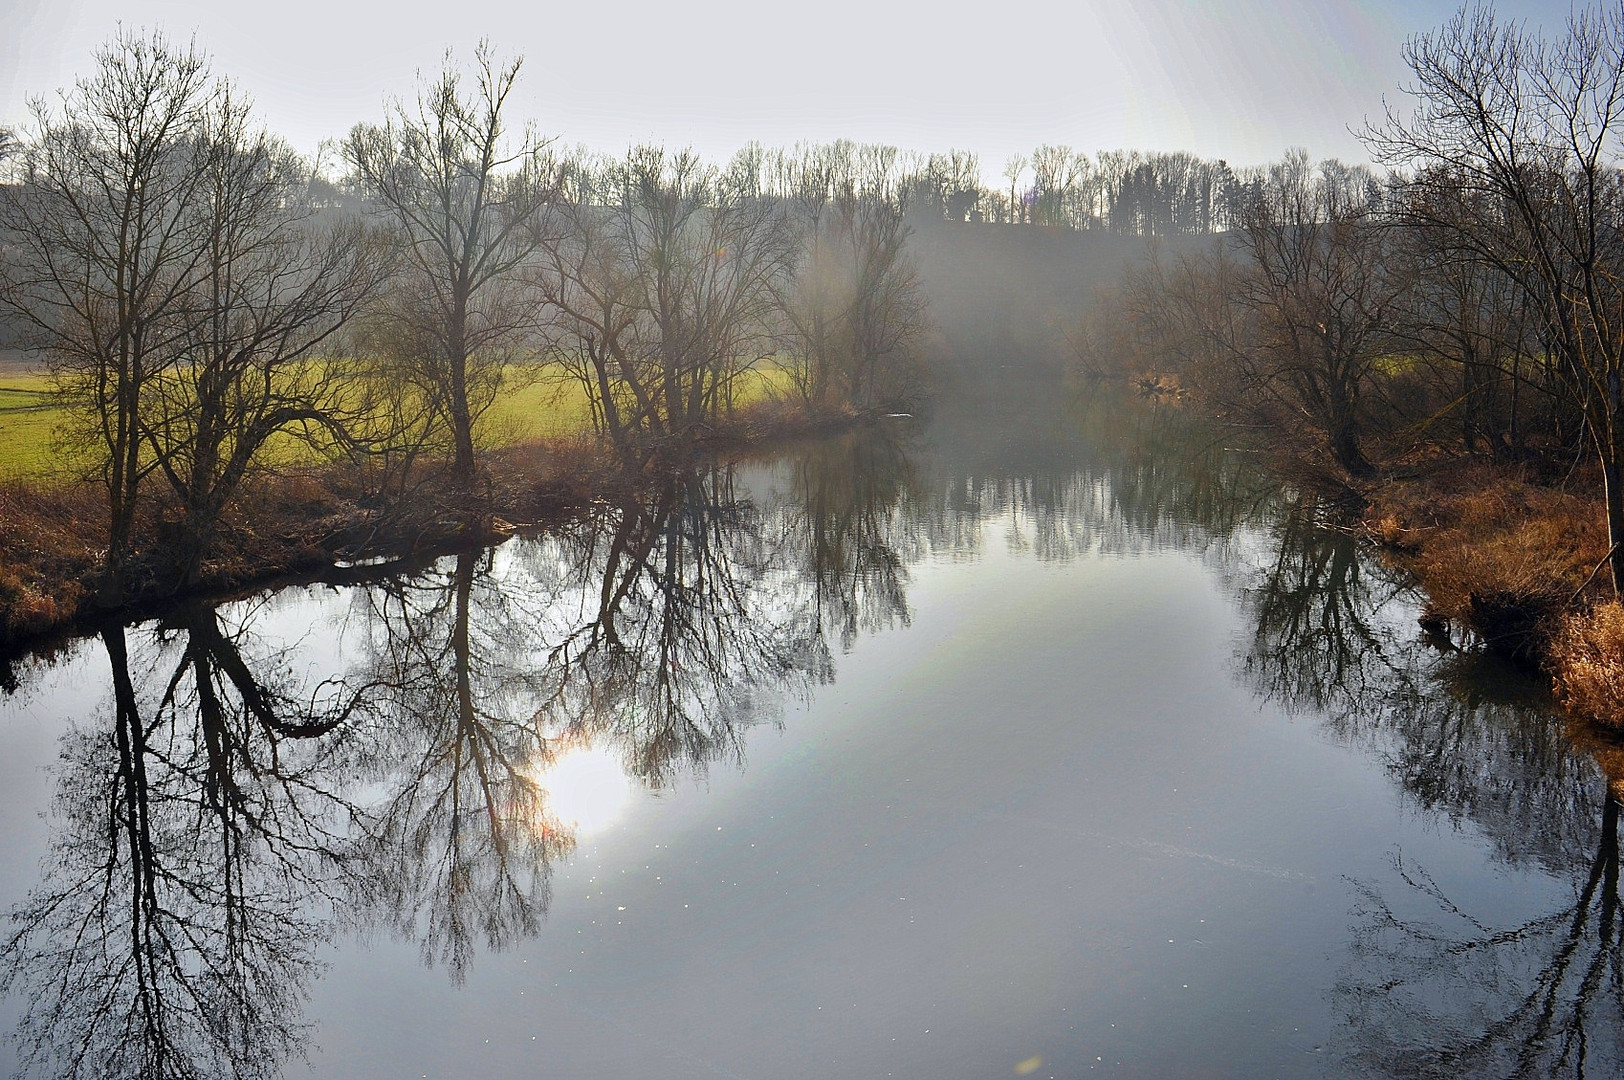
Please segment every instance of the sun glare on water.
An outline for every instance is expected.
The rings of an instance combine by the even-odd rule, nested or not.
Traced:
[[[599,831],[613,824],[625,811],[631,800],[632,785],[612,756],[603,750],[587,747],[566,751],[537,774],[536,781],[546,793],[546,804],[552,817],[575,832],[577,838]]]

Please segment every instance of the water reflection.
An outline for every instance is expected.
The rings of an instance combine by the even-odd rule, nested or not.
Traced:
[[[1399,639],[1409,628],[1385,622],[1406,609],[1392,602],[1409,592],[1401,576],[1390,573],[1363,558],[1352,536],[1334,527],[1334,511],[1307,494],[1288,501],[1275,520],[1269,556],[1242,586],[1254,629],[1243,660],[1244,675],[1256,693],[1291,710],[1327,713],[1334,727],[1414,692],[1412,673],[1403,666],[1416,653],[1410,642]]]
[[[533,766],[549,749],[537,714],[547,692],[528,649],[535,597],[522,588],[507,588],[491,574],[492,553],[465,552],[427,572],[383,583],[358,594],[367,646],[358,679],[371,688],[365,722],[352,735],[349,768],[384,794],[369,801],[361,820],[358,908],[364,915],[420,942],[425,963],[443,962],[458,982],[465,977],[478,945],[498,951],[538,931],[546,906],[550,861],[570,851],[573,838],[550,818]]]
[[[897,439],[883,432],[820,443],[796,461],[791,497],[766,507],[751,501],[732,466],[699,468],[652,485],[643,497],[603,506],[557,533],[445,559],[429,569],[352,590],[342,648],[301,652],[259,633],[268,604],[186,610],[160,626],[103,630],[112,702],[64,736],[50,861],[14,918],[6,953],[6,989],[29,1003],[21,1025],[27,1068],[48,1074],[162,1077],[274,1075],[305,1046],[304,1007],[320,949],[340,922],[355,930],[379,926],[418,943],[423,960],[462,982],[479,950],[500,951],[541,930],[551,870],[605,807],[606,769],[653,789],[742,755],[745,730],[781,714],[781,701],[833,677],[830,635],[848,647],[859,632],[906,620],[904,529],[897,509],[908,489],[908,458]]]
[[[1007,523],[1004,532],[994,538],[1044,561],[1067,561],[1093,554],[1128,555],[1170,551],[1211,553],[1220,564],[1236,557],[1230,550],[1247,522],[1272,519],[1280,487],[1225,444],[1224,436],[1176,405],[1127,399],[1115,394],[1085,391],[1065,403],[1030,398],[996,399],[971,415],[943,417],[936,427],[947,432],[932,448],[931,493],[919,511],[931,548],[961,556],[980,555],[989,539],[984,525],[993,519]]]
[[[559,536],[532,543],[521,555],[531,565],[556,571],[570,600],[540,621],[548,702],[546,720],[553,738],[572,744],[613,748],[630,775],[655,788],[670,782],[682,771],[740,759],[744,729],[777,715],[782,694],[796,694],[832,676],[830,656],[819,629],[817,611],[781,537],[768,530],[759,510],[739,489],[736,470],[719,467],[667,478],[644,500],[606,508]]]
[[[792,487],[775,514],[786,548],[798,562],[799,577],[810,583],[817,636],[837,636],[842,648],[850,648],[860,633],[871,633],[908,623],[907,566],[923,556],[923,533],[914,526],[923,494],[909,443],[912,429],[893,426],[874,437],[849,434],[810,445],[789,463]]]
[[[909,625],[911,570],[927,559],[975,559],[1000,539],[1009,551],[1050,562],[1171,550],[1200,553],[1245,612],[1234,671],[1256,693],[1381,761],[1413,810],[1480,833],[1504,865],[1573,882],[1571,905],[1503,922],[1424,867],[1396,855],[1389,875],[1361,880],[1343,973],[1333,991],[1349,1066],[1420,1075],[1565,1070],[1578,1076],[1619,1060],[1618,812],[1592,760],[1547,719],[1537,693],[1461,654],[1422,646],[1404,579],[1366,558],[1324,505],[1268,482],[1179,409],[1093,398],[1076,411],[1036,408],[1006,424],[941,420],[924,436],[902,423],[815,442],[771,464],[706,464],[645,484],[640,496],[600,505],[560,530],[446,558],[426,570],[291,603],[317,624],[303,643],[272,630],[288,619],[269,601],[181,612],[160,625],[105,628],[108,704],[64,735],[49,861],[15,918],[6,956],[7,988],[27,1006],[21,1030],[31,1069],[48,1074],[143,1076],[273,1075],[302,1052],[309,1027],[304,1011],[321,946],[342,931],[384,930],[415,944],[424,962],[463,982],[481,953],[503,951],[544,930],[554,869],[643,790],[743,763],[749,733],[834,678],[838,658],[862,637]]]
[[[349,808],[336,794],[325,766],[325,744],[353,715],[365,692],[363,687],[301,683],[282,666],[279,651],[211,610],[193,609],[147,634],[109,625],[100,635],[111,673],[112,703],[105,714],[75,724],[62,739],[56,831],[41,882],[14,914],[7,946],[6,987],[27,1002],[18,1037],[28,1066],[69,1076],[175,1077],[272,1074],[303,1046],[303,1008],[318,946],[330,935],[325,907],[339,896]]]
[[[1353,960],[1348,978],[1338,986],[1356,1058],[1392,1076],[1441,1077],[1617,1076],[1624,1057],[1624,953],[1620,945],[1618,801],[1603,797],[1593,856],[1578,867],[1572,902],[1518,922],[1489,921],[1449,893],[1426,871],[1395,856],[1393,870],[1406,895],[1364,883],[1351,945]]]
[[[1600,768],[1610,761],[1605,745],[1577,742],[1551,716],[1534,679],[1479,657],[1425,645],[1409,604],[1394,604],[1409,588],[1401,577],[1361,557],[1350,537],[1328,526],[1318,506],[1298,503],[1276,523],[1274,556],[1253,572],[1244,594],[1255,624],[1240,667],[1257,692],[1297,712],[1323,716],[1328,732],[1377,756],[1417,810],[1478,832],[1507,868],[1535,870],[1572,884],[1570,898],[1551,910],[1517,913],[1501,895],[1449,885],[1429,867],[1394,851],[1388,873],[1353,881],[1356,899],[1346,962],[1332,996],[1343,1018],[1338,1041],[1349,1070],[1415,1077],[1615,1076],[1624,1060],[1624,976],[1618,891],[1619,807]]]

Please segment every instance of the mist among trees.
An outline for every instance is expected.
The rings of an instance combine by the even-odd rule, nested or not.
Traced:
[[[933,324],[962,312],[932,310],[921,240],[933,236],[1149,238],[1151,253],[1093,316],[1071,311],[1069,338],[1085,371],[1169,369],[1229,417],[1289,433],[1304,459],[1356,479],[1421,445],[1503,459],[1592,455],[1604,471],[1615,581],[1624,581],[1624,406],[1619,406],[1617,137],[1624,30],[1620,8],[1577,15],[1566,32],[1545,36],[1474,7],[1406,47],[1414,82],[1393,114],[1366,127],[1366,143],[1388,172],[1289,151],[1277,162],[1249,169],[1179,153],[1085,152],[1046,143],[991,170],[965,150],[923,155],[852,143],[745,149],[723,164],[653,144],[612,155],[564,145],[509,109],[524,63],[489,44],[426,75],[376,121],[358,124],[319,168],[260,126],[240,90],[191,45],[124,30],[95,56],[95,70],[2,139],[0,308],[13,336],[44,358],[70,416],[63,447],[105,503],[100,602],[195,588],[257,479],[311,460],[340,468],[381,529],[402,507],[429,500],[474,531],[489,512],[484,420],[506,394],[544,380],[580,397],[596,435],[625,469],[647,470],[678,459],[762,397],[824,419],[912,408],[932,390]],[[1066,313],[1032,306],[1020,331],[1057,352]],[[1056,279],[1098,273],[1082,246],[1054,265]]]

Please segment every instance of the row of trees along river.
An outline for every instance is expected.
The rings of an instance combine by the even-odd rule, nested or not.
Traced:
[[[1413,76],[1399,105],[1364,126],[1361,138],[1388,173],[1290,154],[1274,166],[1222,240],[1171,248],[1128,276],[1115,302],[1079,334],[1085,364],[1099,369],[1124,363],[1179,373],[1222,411],[1286,434],[1298,457],[1320,458],[1333,472],[1365,478],[1380,464],[1438,452],[1542,463],[1558,477],[1586,458],[1600,465],[1614,590],[1624,588],[1624,282],[1624,177],[1617,166],[1624,115],[1624,7],[1576,12],[1564,31],[1550,33],[1498,18],[1490,6],[1465,7],[1445,27],[1410,40],[1403,53]]]
[[[1365,126],[1366,143],[1390,172],[1290,153],[1277,164],[1246,171],[1184,155],[1084,154],[1049,146],[1007,163],[1008,192],[984,182],[975,156],[958,152],[911,158],[890,148],[847,144],[743,151],[724,167],[654,146],[611,157],[561,149],[507,115],[520,67],[481,47],[468,71],[449,64],[378,124],[360,125],[337,147],[342,166],[326,175],[257,125],[240,92],[192,48],[125,33],[101,50],[95,70],[4,143],[9,181],[0,208],[6,255],[0,298],[12,333],[46,355],[76,418],[70,441],[106,494],[104,599],[117,604],[143,565],[135,525],[151,492],[172,538],[164,571],[183,587],[195,579],[224,512],[279,438],[365,459],[375,492],[405,494],[430,462],[445,464],[448,489],[468,499],[481,479],[475,428],[506,387],[546,367],[575,380],[599,433],[634,467],[729,415],[747,379],[764,372],[813,412],[904,406],[925,386],[926,304],[914,255],[925,231],[1000,232],[989,222],[1026,223],[1028,236],[1066,232],[1167,236],[1166,247],[1074,342],[1092,366],[1138,362],[1179,367],[1219,406],[1308,436],[1337,469],[1359,476],[1403,440],[1504,457],[1595,455],[1604,474],[1614,583],[1624,582],[1624,399],[1620,399],[1624,190],[1614,163],[1624,96],[1624,9],[1578,13],[1565,33],[1547,37],[1476,7],[1408,45],[1410,108]],[[1103,259],[1079,245],[1056,268],[1086,278]]]
[[[625,463],[636,467],[730,414],[745,377],[770,367],[769,382],[814,412],[858,411],[908,399],[920,384],[916,345],[924,319],[915,273],[904,252],[908,191],[900,157],[891,149],[840,145],[714,167],[687,153],[638,146],[619,158],[560,152],[506,115],[520,67],[481,48],[470,72],[449,66],[377,125],[359,125],[342,144],[342,192],[257,124],[238,89],[212,75],[204,56],[159,37],[121,34],[98,54],[96,70],[51,106],[40,102],[28,137],[7,140],[9,177],[0,206],[6,253],[0,300],[19,343],[43,352],[74,418],[69,440],[106,496],[104,601],[117,604],[151,567],[137,527],[149,502],[158,505],[171,539],[162,569],[183,587],[195,580],[226,510],[280,441],[364,457],[378,492],[408,492],[427,461],[446,464],[446,490],[468,499],[480,480],[474,430],[507,385],[559,367],[577,382],[598,429]]]
[[[206,56],[161,37],[123,33],[98,52],[95,70],[53,103],[39,101],[29,133],[0,135],[6,177],[0,209],[5,254],[0,300],[11,342],[43,352],[74,417],[67,442],[105,492],[107,525],[102,599],[115,605],[153,573],[193,585],[227,509],[278,442],[293,438],[325,454],[366,455],[380,491],[409,491],[423,461],[448,460],[450,488],[467,495],[478,480],[475,427],[504,389],[548,358],[579,383],[596,426],[629,464],[714,423],[733,408],[743,379],[765,361],[812,411],[860,410],[908,401],[923,383],[917,348],[925,309],[905,242],[918,216],[1094,225],[1146,233],[1218,227],[1244,185],[1228,171],[1184,156],[1102,155],[1098,161],[1048,146],[1032,154],[1029,187],[1007,199],[980,187],[976,158],[958,152],[911,160],[892,148],[839,144],[770,152],[751,147],[721,168],[687,154],[644,145],[616,158],[560,149],[508,115],[520,66],[481,48],[470,71],[450,65],[378,124],[360,125],[339,145],[336,181],[261,127],[239,89],[212,74]],[[154,487],[169,539],[164,567],[153,569],[137,526]]]

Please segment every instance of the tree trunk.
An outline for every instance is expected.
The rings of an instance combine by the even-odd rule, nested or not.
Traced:
[[[1328,393],[1329,401],[1328,431],[1331,453],[1338,464],[1352,476],[1359,477],[1369,476],[1373,469],[1359,447],[1357,436],[1357,427],[1351,395],[1338,381],[1332,380]]]
[[[450,359],[450,416],[454,439],[453,484],[460,494],[471,492],[475,471],[474,449],[471,435],[471,417],[467,396],[467,357],[458,350]]]
[[[1617,454],[1610,446],[1604,449],[1603,471],[1608,532],[1610,551],[1609,560],[1615,597],[1624,598],[1624,468],[1617,459]]]

